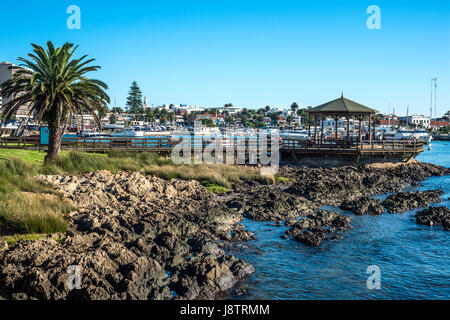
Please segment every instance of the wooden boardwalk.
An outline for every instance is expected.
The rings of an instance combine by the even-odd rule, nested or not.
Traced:
[[[401,140],[379,140],[358,142],[358,140],[326,140],[321,143],[319,142],[307,141],[296,138],[283,138],[280,142],[280,151],[281,155],[290,155],[295,158],[324,156],[329,158],[334,156],[339,157],[359,157],[363,156],[382,157],[412,158],[423,152],[423,141]],[[104,153],[109,151],[170,153],[172,149],[177,143],[169,137],[150,137],[117,138],[103,137],[77,137],[63,138],[61,146],[63,150],[77,150],[87,152],[99,152]],[[46,146],[39,146],[39,137],[22,137],[20,138],[0,138],[0,149],[15,149],[38,150],[45,150]],[[193,145],[201,145],[202,151],[211,143],[200,139],[191,139]],[[250,150],[256,150],[256,140],[250,141],[247,140],[245,144],[246,154]],[[236,147],[236,140],[233,142]],[[190,148],[193,152],[194,147]],[[268,148],[270,152],[270,144]]]

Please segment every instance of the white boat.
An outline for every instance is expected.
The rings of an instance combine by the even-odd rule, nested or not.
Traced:
[[[308,131],[306,130],[286,130],[288,131],[284,131],[280,132],[280,137],[285,138],[297,138],[307,140],[308,138]]]
[[[110,136],[113,137],[143,137],[145,132],[140,130],[135,130],[135,128],[124,128],[123,130],[111,132]]]
[[[79,137],[94,137],[102,135],[98,132],[90,130],[82,130],[76,135]]]
[[[420,139],[421,140],[426,144],[429,144],[432,140],[432,134],[431,134],[424,130],[416,130],[413,132],[413,136],[418,140]]]
[[[398,129],[400,130],[385,132],[383,135],[384,138],[388,140],[422,140],[425,144],[429,144],[430,143],[432,139],[432,135],[425,130],[418,130],[402,129]]]
[[[144,136],[170,136],[172,135],[172,131],[145,131],[144,134]]]

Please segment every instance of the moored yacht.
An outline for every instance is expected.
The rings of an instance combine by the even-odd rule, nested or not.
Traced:
[[[138,130],[135,129],[137,128],[125,128],[122,130],[111,132],[110,136],[113,137],[143,137],[144,135],[144,131]]]
[[[384,138],[388,140],[422,140],[425,144],[429,144],[430,143],[432,139],[432,135],[425,130],[403,129],[399,129],[395,131],[385,132],[383,135]]]

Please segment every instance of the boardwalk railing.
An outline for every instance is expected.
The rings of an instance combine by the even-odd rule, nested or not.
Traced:
[[[0,149],[38,149],[39,147],[39,137],[21,137],[17,138],[7,137],[3,137],[1,138],[0,139]]]
[[[357,140],[328,140],[321,142],[308,141],[296,138],[283,138],[281,149],[291,151],[359,151],[382,152],[390,151],[397,152],[419,152],[423,151],[423,141],[419,140],[382,140],[364,141],[360,142]]]
[[[326,152],[330,151],[343,152],[372,152],[370,153],[382,152],[415,153],[423,151],[423,142],[411,140],[385,140],[363,141],[362,143],[357,140],[326,140],[322,142],[318,142],[308,141],[297,138],[282,138],[280,145],[280,151],[305,152]],[[148,136],[144,137],[63,137],[61,145],[62,149],[67,150],[77,150],[91,152],[106,152],[110,150],[129,151],[170,152],[174,146],[182,140],[174,140],[170,137],[157,137]],[[9,138],[0,138],[0,149],[24,149],[35,150],[40,149],[39,141],[39,137],[29,137]],[[225,150],[227,146],[232,146],[237,150],[236,146],[243,146],[246,152],[259,149],[259,142],[255,139],[245,139],[235,138],[222,141],[222,146]],[[203,150],[211,144],[215,144],[214,140],[210,140],[198,138],[193,138],[191,141],[191,150]],[[267,147],[269,153],[270,151],[270,138]]]

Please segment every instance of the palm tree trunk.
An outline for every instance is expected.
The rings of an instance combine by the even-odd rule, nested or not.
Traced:
[[[45,158],[45,162],[49,161],[50,160],[56,160],[60,158],[61,140],[63,133],[64,130],[59,126],[51,125],[49,125],[49,141],[48,152]]]

